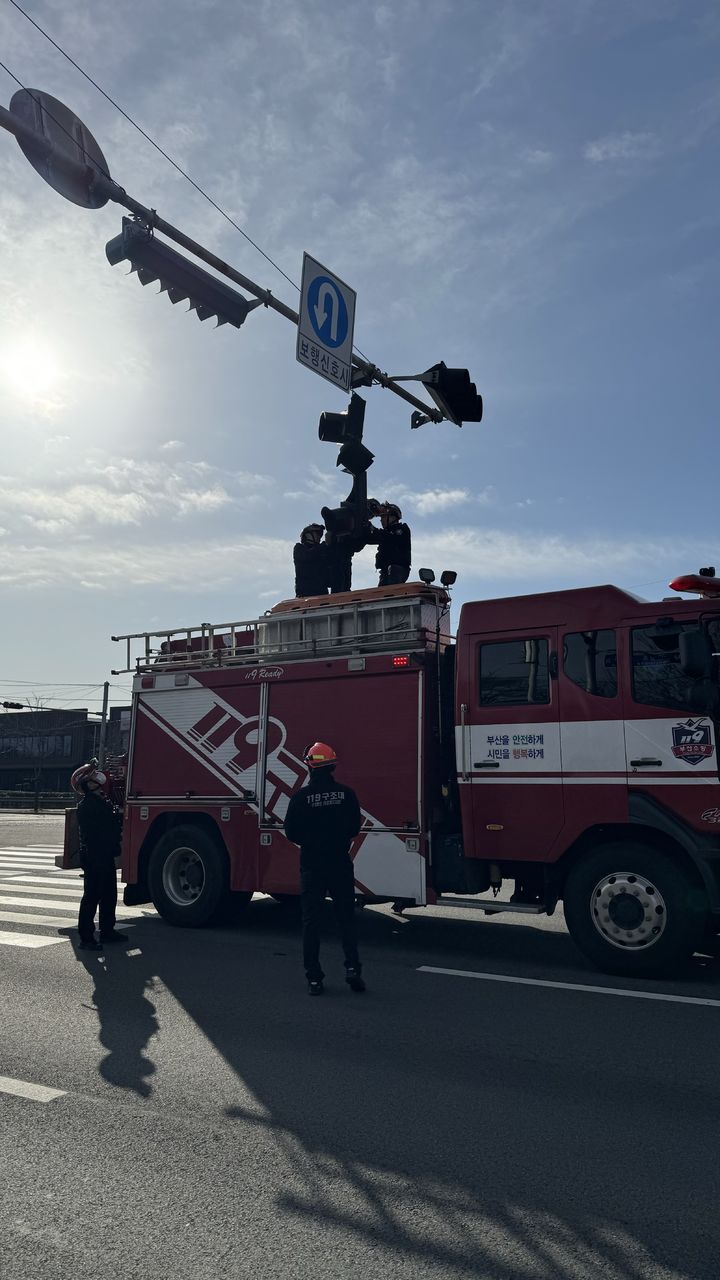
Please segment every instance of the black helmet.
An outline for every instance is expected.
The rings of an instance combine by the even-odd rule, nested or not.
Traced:
[[[324,531],[325,525],[315,523],[307,526],[301,531],[300,539],[302,543],[319,543]]]

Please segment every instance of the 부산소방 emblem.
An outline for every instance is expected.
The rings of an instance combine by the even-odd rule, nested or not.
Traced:
[[[711,757],[714,751],[710,722],[705,719],[694,719],[690,718],[672,728],[672,754],[677,758],[690,765],[695,766]]]

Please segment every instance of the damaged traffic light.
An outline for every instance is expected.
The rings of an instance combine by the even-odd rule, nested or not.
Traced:
[[[136,271],[143,286],[159,280],[161,293],[165,291],[173,304],[187,299],[201,321],[215,315],[218,325],[228,323],[240,329],[249,312],[262,304],[260,298],[251,301],[173,249],[155,236],[151,228],[142,223],[124,217],[121,234],[106,244],[106,255],[111,266],[128,260],[132,272]]]
[[[367,524],[367,471],[374,461],[374,454],[362,444],[363,427],[366,402],[358,395],[353,393],[348,410],[341,413],[322,413],[319,424],[319,437],[322,441],[340,444],[340,448],[336,464],[353,477],[353,486],[347,499],[336,510],[324,506],[320,511],[328,532],[337,536],[344,534],[359,534]]]
[[[420,380],[424,384],[435,403],[447,419],[460,426],[465,422],[478,422],[482,421],[483,405],[482,396],[477,393],[476,385],[470,381],[470,375],[468,369],[452,369],[447,367],[443,360],[420,375]]]

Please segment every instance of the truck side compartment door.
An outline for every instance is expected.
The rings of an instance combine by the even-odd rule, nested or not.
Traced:
[[[493,633],[468,637],[465,689],[465,777],[462,773],[463,731],[458,729],[459,782],[463,804],[466,854],[492,861],[517,860],[547,860],[564,824],[564,813],[557,678],[557,629],[541,627],[521,632]],[[472,831],[468,831],[467,812],[471,813]]]
[[[286,860],[298,866],[298,850],[283,839],[281,828],[292,793],[305,782],[308,772],[302,761],[305,748],[314,740],[329,742],[338,753],[337,778],[356,790],[363,816],[363,827],[353,846],[357,892],[388,898],[406,898],[423,904],[426,892],[421,783],[421,756],[424,673],[416,667],[394,668],[389,657],[383,673],[333,674],[319,680],[316,675],[280,680],[269,686],[261,802],[265,839],[272,833],[272,846],[265,846],[263,863],[267,870],[267,884]]]

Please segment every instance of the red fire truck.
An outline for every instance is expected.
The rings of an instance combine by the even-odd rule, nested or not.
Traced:
[[[259,620],[121,637],[135,681],[124,815],[123,860],[126,905],[149,901],[172,924],[200,926],[225,918],[258,892],[282,897],[299,893],[298,850],[284,839],[283,822],[290,796],[305,781],[304,748],[315,739],[331,742],[340,756],[338,775],[357,789],[365,821],[353,848],[358,899],[391,902],[399,909],[437,903],[547,915],[562,901],[569,930],[586,957],[606,971],[648,975],[669,972],[720,928],[720,787],[716,741],[720,604],[708,579],[678,579],[679,590],[702,590],[702,598],[647,603],[611,585],[466,603],[454,638],[450,633],[448,592],[424,582],[281,603]]]

